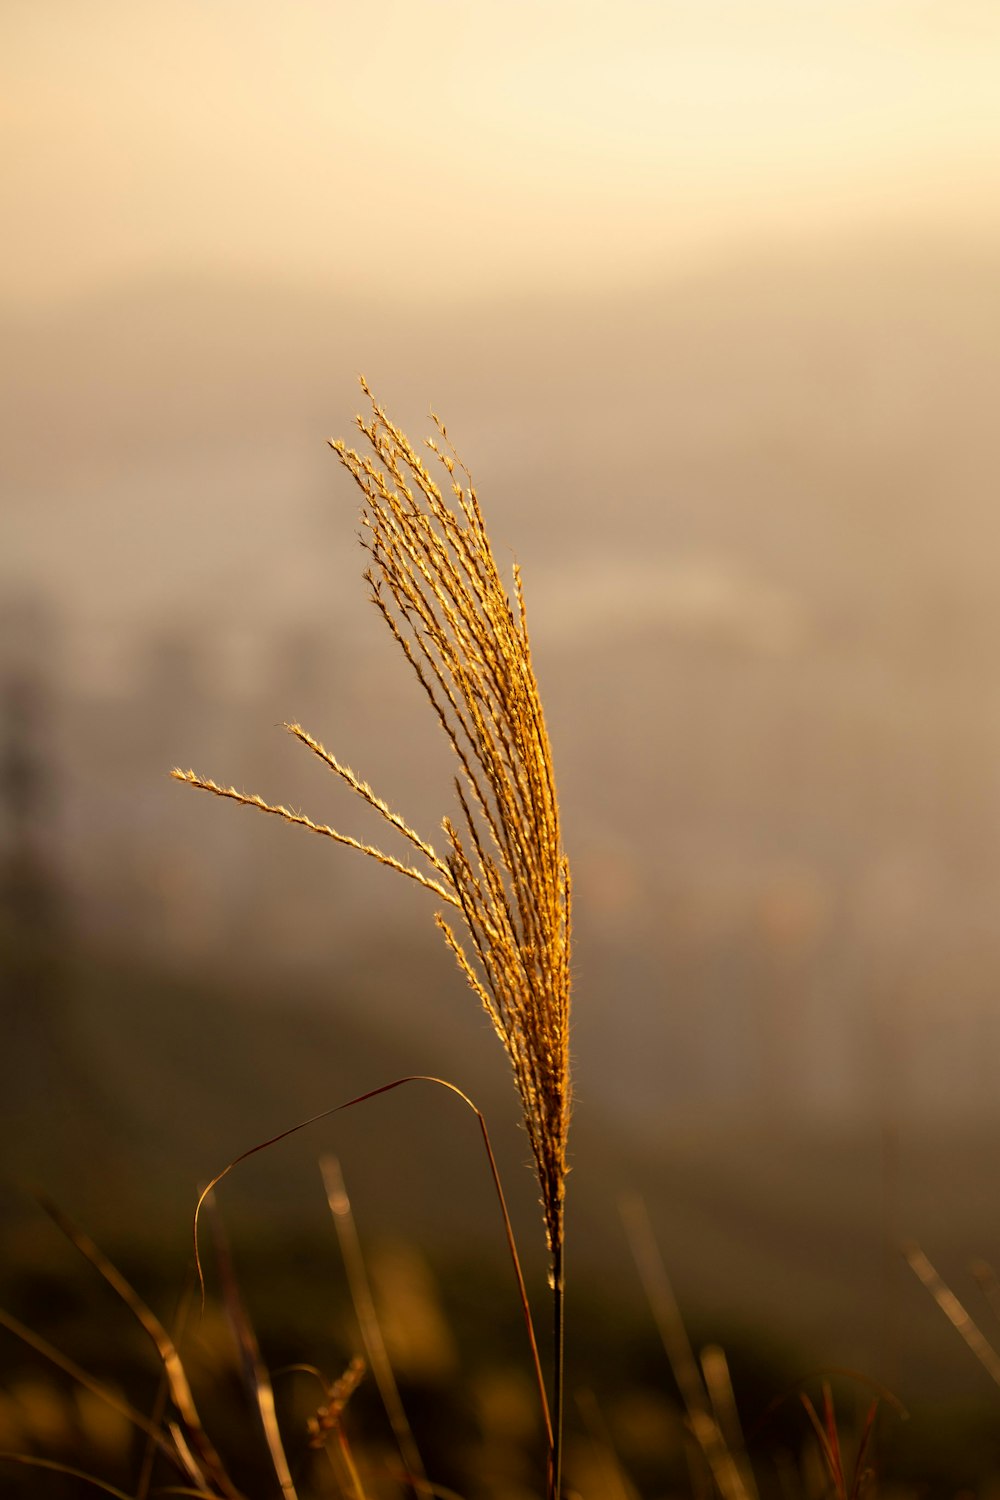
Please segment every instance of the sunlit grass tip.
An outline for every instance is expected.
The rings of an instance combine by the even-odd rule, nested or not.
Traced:
[[[462,919],[439,911],[436,921],[450,950],[504,1045],[513,1071],[537,1173],[554,1278],[561,1280],[571,1089],[569,1051],[570,993],[570,876],[562,842],[551,750],[532,661],[520,571],[513,566],[511,597],[497,567],[474,484],[436,416],[437,436],[427,440],[427,464],[362,383],[371,411],[356,422],[369,450],[362,455],[339,439],[330,445],[362,491],[361,540],[371,559],[366,574],[372,600],[420,682],[457,760],[457,816],[443,819],[445,847],[440,853],[351,770],[297,723],[285,726],[410,846],[418,860],[412,864],[286,807],[178,768],[172,774],[190,785],[278,817],[353,848],[420,883]]]

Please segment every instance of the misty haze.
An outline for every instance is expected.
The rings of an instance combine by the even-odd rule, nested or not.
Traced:
[[[519,1233],[539,1217],[527,1142],[496,1042],[434,930],[435,897],[345,849],[176,785],[175,765],[290,807],[365,843],[387,833],[281,726],[301,723],[434,843],[457,806],[447,742],[367,594],[356,499],[327,440],[353,437],[359,373],[413,440],[432,434],[437,412],[474,478],[506,584],[519,564],[574,883],[570,1267],[600,1313],[580,1363],[620,1357],[610,1328],[641,1303],[617,1214],[623,1189],[642,1194],[684,1310],[783,1372],[849,1366],[916,1403],[965,1401],[984,1431],[995,1418],[995,1388],[898,1255],[912,1239],[970,1296],[969,1262],[996,1256],[1000,1027],[1000,512],[997,507],[1000,320],[995,184],[1000,128],[988,59],[1000,32],[984,6],[956,4],[953,27],[880,4],[806,22],[786,4],[628,7],[613,43],[594,7],[498,10],[388,5],[380,76],[360,10],[307,5],[282,27],[257,3],[238,42],[234,6],[155,21],[105,0],[108,39],[12,6],[9,122],[25,148],[8,173],[12,224],[0,311],[3,507],[0,559],[0,912],[3,1301],[26,1288],[47,1318],[63,1269],[27,1193],[40,1187],[153,1276],[187,1256],[194,1188],[253,1143],[393,1077],[422,1073],[453,1079],[487,1114]],[[376,1261],[421,1254],[468,1299],[504,1253],[476,1142],[447,1102],[392,1097],[233,1175],[222,1201],[263,1280],[314,1285],[327,1222],[314,1159],[336,1148]],[[1000,1461],[969,1440],[969,1494]],[[440,90],[438,110],[423,110],[422,67]],[[542,1243],[524,1250],[529,1276],[545,1276]],[[951,1489],[921,1449],[930,1495]],[[2,1388],[0,1438],[21,1420]],[[297,1311],[280,1348],[296,1360]]]

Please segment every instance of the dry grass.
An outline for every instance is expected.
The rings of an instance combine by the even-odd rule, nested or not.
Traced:
[[[366,497],[361,514],[371,597],[423,687],[459,764],[455,784],[461,817],[442,821],[448,853],[440,854],[360,778],[297,723],[285,726],[418,853],[427,871],[300,814],[189,771],[174,770],[176,779],[276,816],[358,850],[422,884],[460,914],[464,935],[440,912],[436,920],[464,975],[485,1009],[511,1061],[541,1188],[548,1245],[555,1258],[562,1247],[570,1101],[570,879],[561,838],[551,752],[532,662],[519,569],[513,567],[514,609],[494,559],[475,488],[449,446],[443,425],[427,446],[449,482],[450,504],[408,439],[390,420],[363,386],[371,401],[371,418],[356,420],[373,453],[362,456],[339,440],[331,445]]]
[[[427,449],[447,480],[448,499],[404,434],[393,425],[362,382],[372,410],[357,425],[370,450],[362,455],[338,441],[332,447],[363,493],[362,523],[371,597],[423,688],[457,761],[458,818],[444,818],[442,854],[298,723],[285,726],[410,847],[409,862],[290,809],[185,770],[172,773],[187,784],[268,813],[365,854],[430,890],[446,910],[435,919],[466,980],[486,1011],[510,1058],[540,1185],[554,1296],[553,1405],[551,1416],[512,1229],[483,1116],[457,1086],[432,1078],[395,1080],[244,1152],[204,1190],[198,1209],[234,1164],[321,1119],[412,1082],[443,1084],[477,1113],[503,1216],[531,1341],[549,1448],[548,1500],[561,1500],[565,1190],[570,1106],[570,880],[561,838],[551,753],[532,663],[520,575],[514,566],[512,603],[494,558],[475,489],[441,425]],[[428,1480],[396,1386],[339,1169],[327,1160],[324,1174],[366,1354],[398,1448],[401,1469],[351,1444],[344,1422],[346,1407],[367,1369],[358,1356],[332,1381],[310,1364],[287,1367],[319,1380],[323,1400],[298,1427],[300,1452],[290,1464],[279,1425],[272,1382],[240,1293],[219,1222],[215,1241],[226,1311],[264,1444],[267,1492],[295,1500],[314,1476],[307,1460],[328,1459],[338,1492],[359,1500],[380,1495],[451,1495]],[[162,1384],[151,1416],[1,1310],[0,1326],[48,1361],[147,1443],[134,1500],[148,1500],[154,1473],[165,1467],[182,1482],[160,1492],[244,1500],[197,1409],[179,1343],[86,1234],[48,1204],[53,1218],[129,1309],[152,1343],[162,1370]],[[725,1355],[713,1345],[695,1357],[641,1202],[625,1205],[626,1233],[684,1405],[693,1494],[756,1500],[759,1492],[745,1443]],[[817,1443],[811,1478],[805,1450],[794,1493],[857,1500],[874,1490],[873,1439],[878,1400],[870,1402],[849,1463],[828,1381],[819,1407],[802,1391],[801,1403]],[[1000,1383],[999,1354],[918,1247],[908,1246],[908,1263],[991,1376]],[[593,1494],[632,1496],[637,1492],[614,1450],[613,1433],[595,1396],[583,1392],[579,1404],[591,1437]],[[0,1460],[59,1475],[124,1500],[127,1492],[63,1460],[10,1450]],[[989,1267],[979,1267],[984,1291],[1000,1305],[997,1279]],[[890,1392],[879,1395],[904,1416]]]
[[[409,863],[293,811],[186,770],[172,772],[180,781],[279,817],[359,851],[430,889],[458,918],[440,911],[435,919],[462,973],[493,1024],[510,1060],[539,1181],[555,1304],[554,1408],[558,1427],[562,1401],[562,1316],[564,1281],[564,1208],[571,1098],[569,1047],[570,1001],[570,876],[562,843],[551,751],[532,661],[520,572],[513,566],[513,604],[493,554],[475,487],[436,417],[437,436],[426,445],[449,498],[403,432],[391,422],[362,380],[371,414],[356,421],[370,451],[362,455],[339,440],[330,445],[363,493],[362,541],[372,560],[365,574],[374,603],[424,690],[457,762],[458,817],[442,820],[446,851],[441,854],[367,784],[297,723],[286,727],[415,851],[421,863]],[[558,1488],[558,1450],[553,1483]]]

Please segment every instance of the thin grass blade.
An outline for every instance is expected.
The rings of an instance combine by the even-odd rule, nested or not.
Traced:
[[[872,1476],[873,1471],[867,1463],[868,1454],[874,1437],[875,1423],[879,1407],[877,1398],[869,1406],[858,1447],[850,1496],[850,1500],[859,1500],[868,1481]]]
[[[1000,1385],[1000,1357],[964,1306],[946,1284],[923,1251],[915,1244],[907,1244],[902,1252],[911,1268],[971,1350],[996,1383]]]
[[[320,1165],[327,1196],[347,1274],[352,1300],[369,1363],[393,1432],[410,1486],[418,1496],[427,1492],[427,1475],[399,1391],[376,1310],[355,1220],[337,1157],[329,1155],[321,1159]]]
[[[801,1401],[815,1433],[821,1454],[836,1495],[843,1500],[843,1487],[838,1487],[836,1478],[838,1466],[835,1454],[831,1447],[828,1432],[808,1394],[801,1393]]]
[[[723,1438],[740,1472],[744,1487],[751,1500],[758,1500],[757,1484],[747,1455],[745,1440],[732,1385],[728,1362],[724,1351],[720,1346],[712,1345],[702,1350],[700,1360],[702,1375],[716,1421]]]
[[[622,1222],[646,1297],[688,1414],[690,1428],[702,1451],[724,1500],[751,1500],[741,1471],[712,1412],[707,1390],[693,1352],[663,1259],[653,1234],[645,1204],[638,1195],[625,1195],[620,1202]]]
[[[255,1331],[241,1294],[221,1218],[214,1199],[209,1200],[216,1252],[216,1259],[223,1291],[224,1304],[243,1362],[251,1395],[257,1407],[274,1471],[284,1500],[298,1500],[277,1419],[273,1389],[269,1373],[262,1357]]]
[[[201,1421],[184,1367],[176,1347],[165,1327],[91,1238],[51,1201],[41,1198],[41,1205],[57,1225],[127,1306],[154,1344],[170,1384],[171,1397],[187,1429],[194,1452],[185,1444],[190,1461],[197,1464],[192,1476],[200,1483],[213,1482],[228,1500],[243,1500],[227,1474],[225,1467]]]
[[[73,1380],[96,1396],[110,1408],[128,1420],[176,1464],[179,1459],[160,1429],[140,1411],[39,1335],[4,1310],[0,1308],[0,1325],[55,1367],[61,1370]]]

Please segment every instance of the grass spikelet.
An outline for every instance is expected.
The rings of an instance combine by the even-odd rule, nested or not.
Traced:
[[[445,819],[447,883],[463,916],[464,942],[450,921],[437,917],[443,936],[506,1049],[513,1070],[540,1183],[549,1248],[557,1260],[562,1249],[569,1113],[570,881],[561,838],[551,753],[532,662],[520,576],[514,568],[514,612],[493,555],[475,488],[438,422],[439,439],[427,446],[448,481],[449,501],[405,435],[391,422],[362,381],[372,414],[356,422],[373,455],[362,456],[339,440],[331,445],[363,493],[362,541],[372,560],[366,575],[374,602],[426,693],[458,763],[459,820]]]
[[[462,926],[438,914],[442,935],[501,1039],[511,1063],[540,1184],[547,1240],[555,1261],[562,1252],[569,1116],[570,880],[562,845],[551,753],[530,651],[520,574],[513,569],[513,608],[494,558],[474,485],[449,444],[443,424],[427,446],[448,482],[449,500],[407,438],[388,418],[362,381],[372,414],[356,421],[372,452],[362,456],[340,440],[330,444],[363,493],[362,542],[372,559],[366,575],[373,601],[423,687],[459,764],[455,785],[461,816],[442,821],[448,850],[441,856],[349,768],[297,723],[285,727],[419,853],[428,872],[292,810],[178,768],[172,775],[188,784],[273,815],[358,850],[417,881],[460,914]]]
[[[428,440],[429,466],[361,382],[371,413],[356,420],[368,450],[362,455],[339,439],[330,445],[363,494],[361,540],[371,559],[365,575],[373,602],[419,681],[456,759],[458,815],[442,821],[447,850],[440,854],[364,782],[297,723],[284,726],[419,854],[427,872],[293,811],[187,771],[175,770],[174,776],[190,785],[281,818],[357,850],[427,887],[462,919],[436,915],[444,940],[504,1046],[516,1083],[540,1188],[555,1304],[555,1410],[557,1431],[561,1406],[565,1180],[571,1101],[569,1054],[570,990],[570,876],[562,844],[551,751],[532,662],[520,572],[512,569],[513,606],[493,554],[475,487],[436,416],[437,438]],[[549,1488],[558,1491],[558,1441]]]

